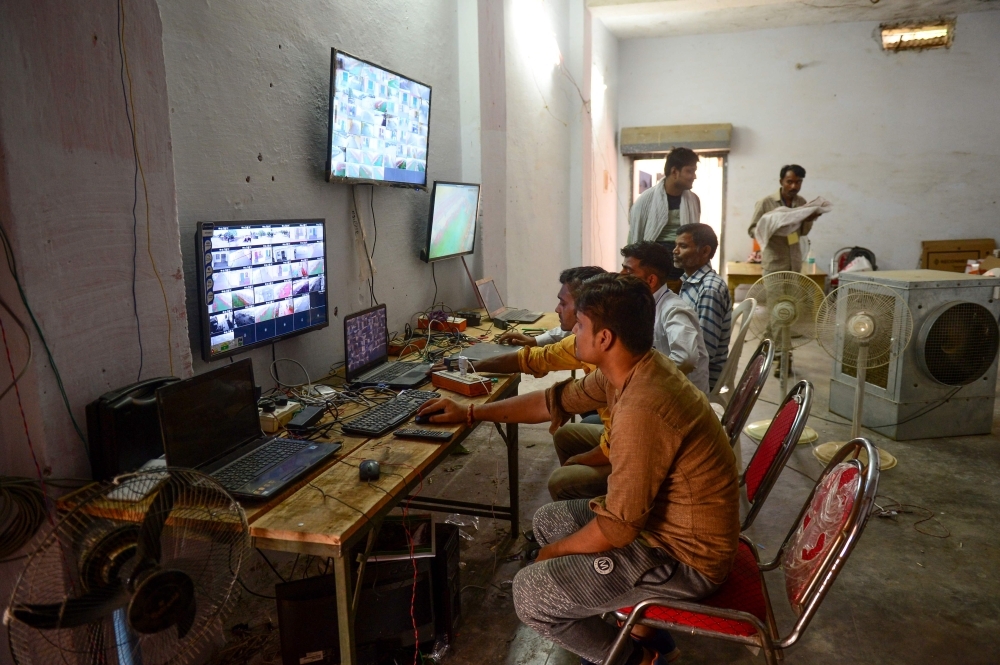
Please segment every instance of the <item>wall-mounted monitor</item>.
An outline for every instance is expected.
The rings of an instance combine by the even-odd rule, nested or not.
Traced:
[[[427,243],[421,257],[426,263],[469,254],[474,251],[480,192],[480,184],[472,184],[436,181],[433,188],[427,227]]]
[[[432,87],[333,48],[331,66],[328,147],[326,175],[328,181],[425,188],[427,184],[427,161]]]
[[[216,360],[282,339],[328,326],[328,314],[325,220],[320,219],[235,222],[198,222],[196,234],[196,252],[198,269],[202,355],[206,361]]]

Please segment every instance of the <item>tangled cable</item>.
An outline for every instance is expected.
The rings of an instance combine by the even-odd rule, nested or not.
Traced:
[[[0,564],[12,559],[7,559],[30,541],[37,532],[46,518],[46,511],[43,492],[38,481],[22,477],[0,476]]]

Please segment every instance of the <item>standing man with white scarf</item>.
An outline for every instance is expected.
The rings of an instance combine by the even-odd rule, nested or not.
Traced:
[[[672,150],[665,159],[663,184],[658,183],[641,194],[632,206],[629,219],[628,244],[651,240],[662,245],[672,254],[676,241],[677,230],[681,225],[700,223],[700,199],[691,191],[695,180],[699,156],[692,150],[681,147]],[[671,272],[666,279],[679,280],[684,270],[671,267]]]

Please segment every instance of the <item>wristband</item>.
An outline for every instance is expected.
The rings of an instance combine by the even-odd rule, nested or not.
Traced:
[[[474,426],[476,422],[474,412],[474,404],[470,403],[468,407],[466,424],[470,427]]]

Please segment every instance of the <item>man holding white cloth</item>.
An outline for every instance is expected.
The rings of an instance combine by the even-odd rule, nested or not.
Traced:
[[[808,234],[819,215],[830,211],[831,203],[820,197],[809,202],[799,194],[806,172],[804,168],[796,164],[782,166],[779,178],[780,189],[778,193],[767,196],[757,202],[748,233],[757,240],[762,250],[762,270],[764,275],[780,271],[801,272],[802,259],[800,237]]]

